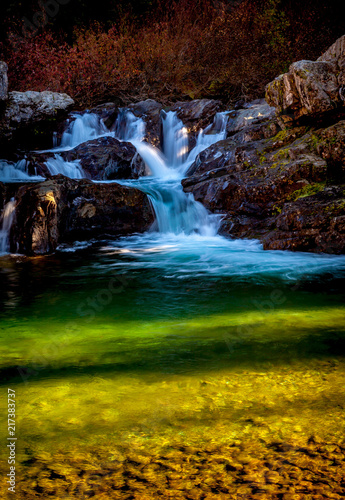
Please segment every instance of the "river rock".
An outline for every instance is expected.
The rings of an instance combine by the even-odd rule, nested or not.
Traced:
[[[189,170],[190,176],[183,180],[184,191],[193,193],[196,200],[201,202],[212,212],[223,214],[221,232],[235,237],[257,238],[264,242],[265,248],[270,248],[335,253],[344,253],[345,232],[343,225],[344,204],[342,188],[334,186],[332,162],[342,165],[342,156],[345,150],[344,146],[345,122],[340,122],[326,129],[308,130],[305,126],[280,132],[272,138],[246,142],[241,144],[232,137],[213,145],[201,153]],[[337,182],[345,182],[344,177],[338,176]],[[333,152],[330,144],[337,144]]]
[[[188,130],[196,132],[205,127],[211,124],[216,113],[223,110],[223,105],[221,101],[209,99],[195,99],[195,100],[184,102],[177,102],[168,110],[176,112],[178,117],[184,124]]]
[[[280,123],[284,127],[291,126],[303,117],[314,118],[329,113],[342,106],[345,98],[344,88],[345,80],[345,35],[338,40],[316,61],[308,61],[304,60],[293,63],[289,68],[289,72],[279,76],[266,86],[266,99],[269,105],[275,107]]]
[[[9,102],[6,111],[6,118],[10,120],[11,122],[20,124],[27,123],[31,124],[45,119],[54,117],[60,112],[68,112],[74,103],[73,99],[66,94],[47,91],[40,92],[28,91],[26,92],[9,92]]]
[[[204,129],[208,126],[212,124],[216,113],[222,111],[224,107],[221,101],[210,99],[195,99],[195,100],[184,102],[177,102],[165,111],[171,111],[176,112],[177,116],[183,123],[188,133],[189,151],[195,146],[200,129]]]
[[[28,255],[40,255],[53,252],[60,243],[73,241],[77,239],[89,239],[97,236],[127,234],[134,232],[141,232],[147,230],[153,221],[153,214],[147,196],[138,190],[116,184],[95,184],[85,179],[78,181],[67,178],[60,175],[39,184],[21,187],[16,196],[16,215],[14,224],[11,231],[11,251],[22,253]]]
[[[280,250],[288,248],[291,250],[302,250],[341,254],[345,253],[345,206],[344,191],[345,185],[339,186],[325,187],[321,192],[312,196],[301,197],[292,203],[285,203],[282,208],[281,212],[276,218],[274,224],[274,230],[269,232],[262,239],[264,249],[276,250]]]
[[[0,102],[2,101],[6,101],[8,97],[8,81],[7,72],[8,68],[6,63],[2,61],[0,61]]]
[[[40,92],[29,91],[25,92],[10,92],[2,115],[0,118],[0,134],[1,138],[0,142],[3,146],[11,142],[16,141],[18,146],[26,147],[33,150],[35,146],[43,148],[46,147],[52,147],[52,134],[56,126],[57,120],[62,119],[68,112],[74,104],[73,99],[66,94],[57,93],[48,91]]]
[[[120,141],[110,136],[106,136],[90,141],[81,144],[72,150],[67,152],[61,153],[65,160],[70,161],[79,159],[82,167],[87,177],[94,180],[132,179],[145,175],[146,169],[145,165],[135,148],[131,143]]]
[[[229,135],[231,135],[244,129],[248,128],[252,125],[260,124],[268,121],[274,119],[275,115],[275,108],[270,106],[269,106],[264,99],[255,101],[245,108],[243,109],[237,109],[229,112],[228,114],[227,131]]]

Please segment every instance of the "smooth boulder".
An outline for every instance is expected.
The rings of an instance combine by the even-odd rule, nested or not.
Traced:
[[[302,118],[316,118],[332,112],[343,106],[345,97],[344,89],[345,79],[345,35],[339,39],[316,61],[310,61],[304,60],[293,63],[289,68],[289,72],[279,76],[266,86],[266,100],[269,105],[275,107],[281,126],[286,127],[293,126]]]
[[[60,243],[103,236],[128,234],[147,230],[153,222],[153,213],[147,196],[139,190],[115,184],[97,184],[85,179],[76,181],[60,175],[41,183],[31,186],[24,186],[20,188],[16,196],[16,214],[14,223],[11,230],[11,251],[29,255],[40,255],[54,252]]]

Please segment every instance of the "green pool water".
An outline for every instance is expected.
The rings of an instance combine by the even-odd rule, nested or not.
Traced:
[[[345,382],[344,258],[262,251],[257,244],[211,238],[201,247],[201,241],[165,240],[151,237],[136,237],[101,243],[75,252],[61,252],[51,256],[38,258],[7,256],[1,258],[1,317],[0,330],[2,407],[1,412],[1,443],[7,439],[7,388],[16,390],[17,410],[17,457],[19,473],[26,476],[33,458],[45,462],[82,460],[97,453],[109,461],[122,449],[140,449],[149,454],[177,445],[203,446],[229,444],[240,441],[269,442],[276,440],[303,442],[316,435],[325,440],[342,438],[344,434]],[[2,470],[7,468],[5,452]]]

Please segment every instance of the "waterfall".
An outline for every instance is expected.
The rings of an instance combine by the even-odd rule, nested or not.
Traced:
[[[215,115],[213,123],[208,126],[205,130],[200,129],[197,139],[196,145],[190,152],[184,165],[183,173],[185,173],[188,169],[190,165],[194,162],[198,154],[217,142],[226,138],[226,127],[228,119],[228,116],[226,112],[220,112]]]
[[[82,168],[80,164],[80,160],[69,161],[65,161],[61,156],[62,155],[55,154],[53,158],[47,160],[46,165],[51,175],[56,175],[61,174],[67,177],[74,179],[79,179],[86,178]]]
[[[4,207],[3,212],[1,216],[2,224],[0,231],[0,254],[4,254],[9,252],[9,240],[10,230],[14,219],[15,213],[15,202],[13,197]]]
[[[140,118],[136,117],[133,113],[128,111],[125,109],[120,109],[114,126],[114,137],[121,141],[131,142],[134,141],[141,141],[144,139],[145,131],[145,125],[144,121]]]
[[[183,175],[200,152],[219,140],[224,139],[226,134],[226,115],[222,113],[217,114],[213,124],[199,134],[195,148],[188,155],[188,134],[182,122],[178,118],[175,112],[162,113],[163,131],[163,152],[143,141],[142,120],[131,113],[124,113],[119,116],[115,130],[124,138],[133,144],[149,169],[151,176],[145,177],[135,181],[121,181],[122,184],[134,186],[147,194],[156,215],[156,220],[152,228],[162,233],[185,234],[199,234],[203,236],[212,236],[217,234],[219,217],[209,214],[203,205],[195,200],[192,194],[184,193],[181,183]]]
[[[11,163],[4,160],[0,160],[0,181],[3,182],[33,181],[40,181],[45,179],[40,176],[31,176],[27,173],[26,168],[26,160],[22,159],[16,163]]]
[[[72,115],[73,120],[69,124],[62,136],[60,146],[54,147],[54,151],[64,151],[72,149],[82,143],[104,136],[113,135],[104,124],[102,119],[96,114],[87,112],[82,115]]]
[[[175,112],[170,111],[166,113],[163,110],[162,114],[163,136],[163,151],[166,158],[167,165],[171,168],[178,168],[185,162],[188,152],[188,133],[182,122],[178,118]]]

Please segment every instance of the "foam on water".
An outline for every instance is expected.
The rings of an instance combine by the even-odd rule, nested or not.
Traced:
[[[16,163],[8,162],[5,160],[0,160],[0,181],[3,182],[33,181],[40,181],[45,179],[40,176],[32,176],[27,173],[26,168],[26,160],[22,159]]]
[[[335,276],[344,274],[345,268],[345,256],[322,255],[300,252],[276,251],[264,251],[261,244],[255,240],[232,240],[218,235],[210,236],[195,234],[191,235],[153,232],[142,235],[135,235],[121,238],[102,247],[102,252],[112,258],[105,263],[96,263],[96,267],[104,267],[104,271],[108,271],[112,267],[117,268],[128,267],[133,270],[148,269],[156,269],[164,277],[187,279],[196,278],[202,276],[229,276],[258,281],[277,277],[288,282],[293,282],[303,277],[321,275],[325,273],[330,273]]]

